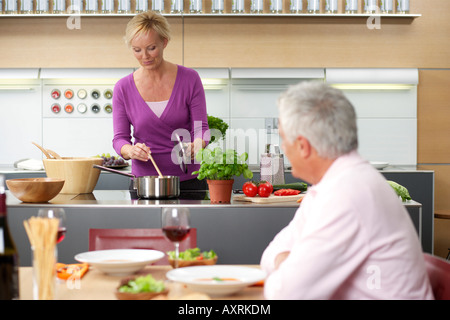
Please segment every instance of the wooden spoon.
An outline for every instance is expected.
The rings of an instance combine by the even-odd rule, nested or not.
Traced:
[[[159,175],[159,177],[163,177],[162,173],[161,172],[155,162],[152,156],[151,157],[151,153],[149,153],[148,156],[149,158],[152,162]]]
[[[162,173],[161,172],[155,162],[152,156],[151,155],[151,151],[148,152],[148,157],[152,162],[159,175],[159,177],[163,177]],[[146,145],[144,144],[143,144],[144,146]]]
[[[47,158],[48,159],[52,159],[52,158],[48,152],[46,151],[48,150],[46,150],[38,144],[34,142],[31,143],[33,144],[39,148],[44,154]]]
[[[58,154],[52,150],[48,149],[46,149],[48,153],[56,159],[62,159],[62,157]]]

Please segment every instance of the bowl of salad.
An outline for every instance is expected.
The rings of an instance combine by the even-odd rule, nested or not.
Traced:
[[[158,280],[154,279],[152,275],[148,274],[149,275],[144,275],[126,278],[121,280],[121,281],[115,292],[116,298],[120,300],[149,300],[154,298],[159,295],[168,293],[168,290],[163,280]]]
[[[217,263],[218,257],[214,250],[204,251],[203,252],[197,247],[195,248],[191,248],[186,250],[179,253],[178,266],[179,267],[197,266],[204,265],[213,265]],[[174,268],[175,262],[175,250],[167,252],[170,265]]]

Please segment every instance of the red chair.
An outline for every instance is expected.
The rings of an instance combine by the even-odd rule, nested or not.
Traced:
[[[424,253],[425,262],[427,271],[433,291],[436,300],[450,300],[450,264],[444,260],[426,253]]]
[[[167,253],[166,251],[175,251],[174,244],[165,237],[161,229],[89,229],[89,251],[115,249],[148,249],[157,250],[165,253],[166,254],[164,258],[154,263],[154,265],[169,265]],[[180,243],[180,252],[190,248],[195,248],[197,245],[197,233],[195,228],[192,228],[187,239],[186,239]]]

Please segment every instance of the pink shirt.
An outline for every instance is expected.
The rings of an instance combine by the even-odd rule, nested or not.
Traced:
[[[427,275],[419,239],[408,213],[394,191],[381,174],[355,152],[351,152],[335,161],[318,184],[310,187],[292,221],[276,236],[263,253],[261,261],[261,268],[268,273],[264,290],[266,299],[434,299]],[[274,271],[274,258],[282,251],[291,251],[290,256]]]
[[[149,107],[158,118],[160,118],[166,107],[168,103],[168,100],[164,101],[150,102],[146,102]]]

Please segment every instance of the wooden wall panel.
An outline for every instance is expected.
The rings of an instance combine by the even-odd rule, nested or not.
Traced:
[[[67,17],[60,17],[42,18],[38,17],[18,18],[0,18],[0,68],[34,68],[109,68],[134,67],[138,65],[130,50],[126,46],[123,39],[127,23],[132,17],[91,17],[81,16],[80,21],[80,29],[67,29]],[[182,64],[183,60],[182,37],[182,19],[170,17],[169,21],[172,29],[173,38],[164,53],[167,59],[176,63]]]
[[[225,18],[207,17],[193,17],[185,18],[185,65],[195,67],[205,67],[213,65],[219,67],[401,67],[444,68],[450,66],[450,45],[448,38],[450,27],[450,0],[434,0],[432,5],[426,0],[412,2],[412,12],[423,13],[422,17],[415,19],[381,19],[381,30],[370,30],[367,26],[367,18],[322,18],[278,17],[229,17]]]
[[[446,163],[450,164],[450,110],[450,70],[420,70],[419,76],[418,97],[418,163],[426,164],[427,163]]]
[[[416,0],[411,2],[411,12],[424,15],[416,19],[381,19],[381,30],[369,30],[366,25],[366,18],[302,18],[295,17],[168,17],[173,29],[174,38],[166,51],[166,58],[171,61],[193,67],[395,67],[450,68],[450,43],[447,38],[450,33],[450,0]],[[35,18],[7,18],[0,17],[0,67],[133,67],[135,62],[122,42],[125,26],[131,17],[81,17],[81,30],[71,30],[66,27],[67,17]],[[227,12],[231,7],[231,0],[225,0]],[[209,11],[210,1],[204,0],[204,7]],[[188,12],[188,1],[185,0],[185,11]],[[170,8],[170,1],[166,0],[166,8]],[[285,12],[289,1],[285,0]],[[264,11],[268,12],[268,0]],[[246,1],[247,11],[250,2]]]

